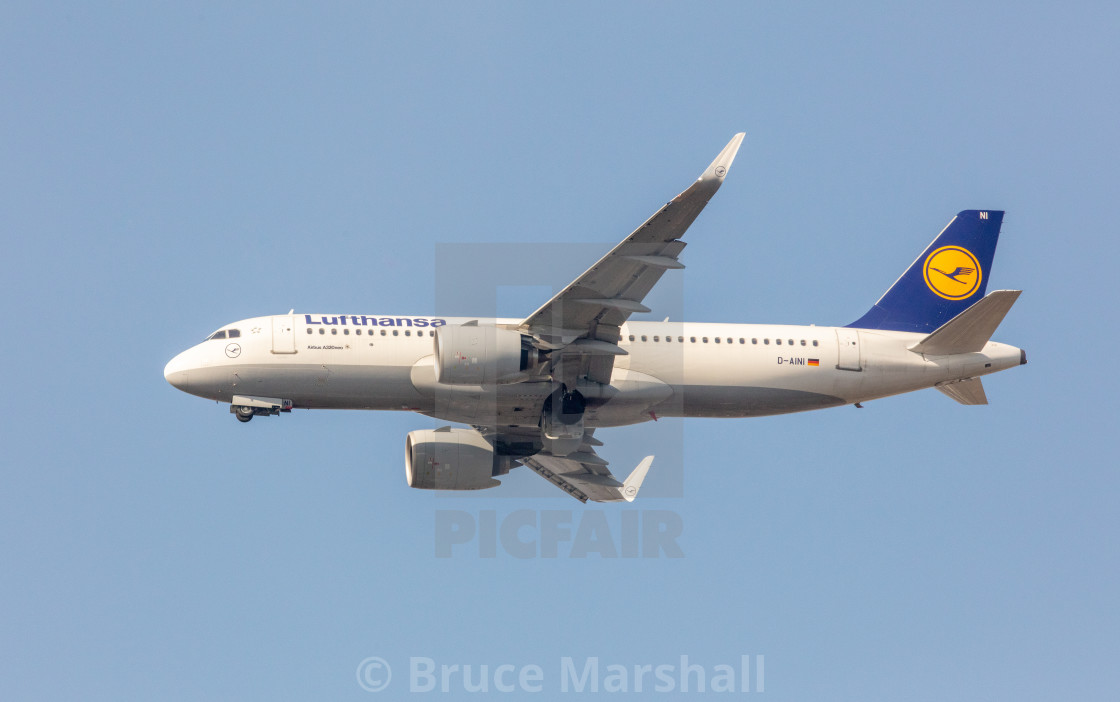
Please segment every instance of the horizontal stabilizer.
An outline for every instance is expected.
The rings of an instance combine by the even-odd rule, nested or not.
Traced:
[[[908,349],[914,352],[929,355],[948,355],[978,352],[982,350],[1019,296],[1022,291],[1014,290],[1002,290],[993,292],[980,300]]]
[[[936,389],[963,405],[987,405],[988,401],[980,378],[969,378],[935,385]]]

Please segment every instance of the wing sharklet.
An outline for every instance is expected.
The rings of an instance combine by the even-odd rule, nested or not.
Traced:
[[[730,168],[745,136],[745,132],[741,132],[734,135],[731,140],[717,156],[700,177],[698,181],[717,180],[722,182]]]
[[[651,455],[642,460],[639,464],[630,474],[624,482],[621,491],[622,497],[628,502],[633,502],[636,497],[653,461],[654,457]]]

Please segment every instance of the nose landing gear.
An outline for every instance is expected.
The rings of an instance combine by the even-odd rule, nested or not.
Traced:
[[[292,400],[273,398],[268,398],[245,396],[233,396],[229,411],[242,423],[248,422],[256,415],[268,416],[277,415],[281,412],[290,412],[293,405]]]

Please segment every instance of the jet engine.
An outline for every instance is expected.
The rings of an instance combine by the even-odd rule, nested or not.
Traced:
[[[435,333],[435,367],[437,383],[453,385],[488,385],[517,383],[528,379],[544,360],[543,353],[534,347],[530,337],[513,330],[471,324],[441,327]]]
[[[492,447],[478,432],[471,429],[449,428],[414,431],[407,434],[405,464],[407,482],[412,488],[449,490],[470,490],[492,488],[501,484],[494,476],[507,474],[512,466],[510,457],[496,455]]]

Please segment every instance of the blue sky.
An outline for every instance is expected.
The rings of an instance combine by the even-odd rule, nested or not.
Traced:
[[[709,666],[765,656],[765,699],[1114,699],[1120,689],[1115,424],[1116,254],[1118,9],[1105,3],[938,3],[929,7],[892,3],[598,3],[60,4],[35,2],[0,6],[0,286],[8,313],[0,508],[0,699],[373,699],[355,680],[360,661],[379,655],[394,669],[393,697],[405,691],[410,656],[463,665],[541,665],[547,679],[538,699],[559,697],[558,662],[565,656],[631,666],[693,661]],[[748,134],[725,186],[687,235],[686,272],[665,277],[650,318],[840,325],[857,319],[959,209],[1007,210],[990,286],[1026,290],[995,338],[1026,348],[1031,364],[985,380],[991,406],[966,409],[932,391],[815,413],[755,420],[687,420],[602,432],[616,467],[658,453],[645,498],[628,507],[584,508],[519,468],[502,488],[459,499],[408,489],[402,473],[404,435],[433,421],[403,414],[306,412],[240,425],[220,406],[176,392],[161,377],[165,361],[225,322],[289,310],[423,314],[449,308],[481,288],[502,314],[523,316],[688,184],[737,130]],[[454,513],[505,520],[521,510],[603,520],[619,535],[625,510],[680,519],[682,558],[555,557],[479,557],[476,544],[436,558],[438,518]],[[493,243],[553,253],[507,279]],[[475,251],[478,268],[447,273],[447,255]]]

